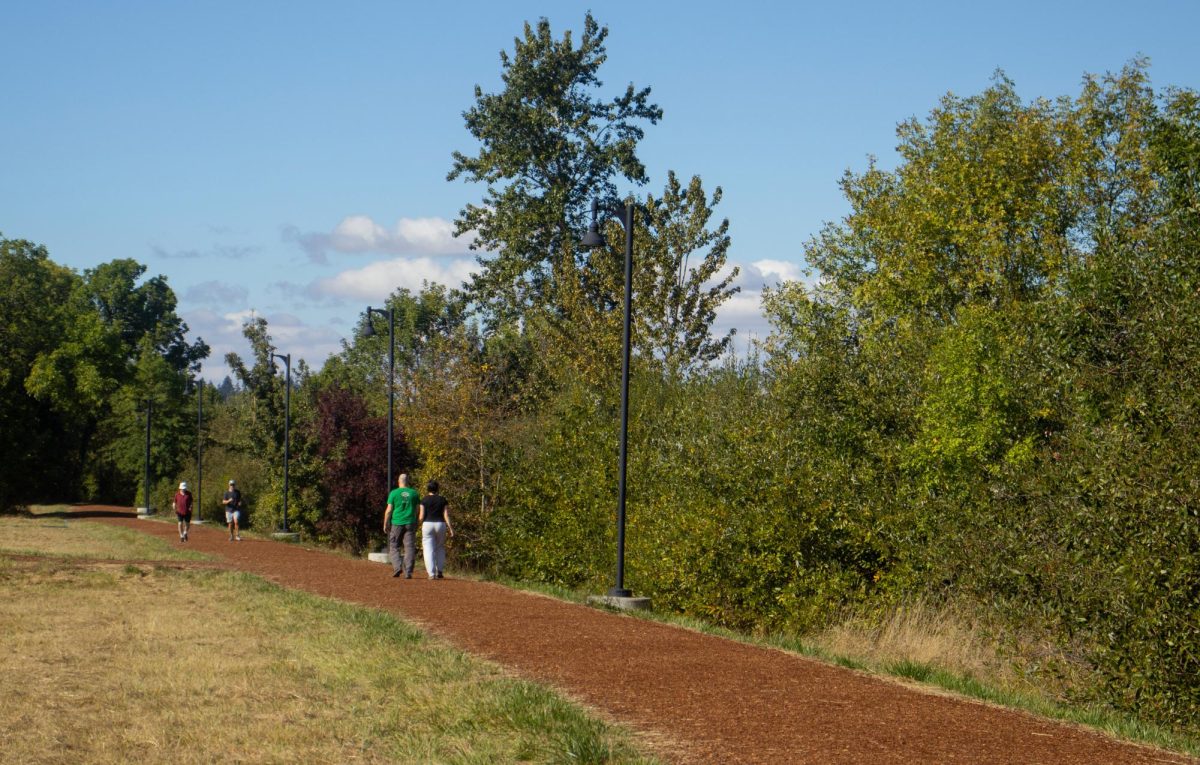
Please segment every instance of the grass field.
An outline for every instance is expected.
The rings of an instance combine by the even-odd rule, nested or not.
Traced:
[[[131,530],[86,520],[65,519],[44,513],[28,517],[0,516],[0,554],[31,555],[46,555],[98,559],[123,560],[203,561],[210,558],[202,554],[174,548],[160,540]]]
[[[507,676],[500,668],[464,654],[385,613],[285,590],[252,576],[152,562],[196,559],[164,542],[93,522],[0,517],[0,636],[6,649],[0,656],[0,744],[4,763],[206,763],[220,761],[248,763],[420,762],[425,763],[649,763],[628,731],[602,721],[544,688]]]

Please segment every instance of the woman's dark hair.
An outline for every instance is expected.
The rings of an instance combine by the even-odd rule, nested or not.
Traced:
[[[436,480],[432,480],[427,483],[427,492],[431,493],[435,493],[439,490],[439,485]]]

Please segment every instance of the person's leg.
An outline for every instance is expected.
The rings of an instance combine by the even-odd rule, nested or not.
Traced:
[[[411,578],[414,568],[416,523],[411,523],[403,526],[404,552],[404,568],[406,577]]]
[[[239,522],[240,524],[241,511],[236,511],[234,514],[233,527],[234,525],[235,538],[237,541],[241,541],[240,533],[240,529]]]
[[[400,548],[403,531],[403,527],[394,524],[390,526],[388,533],[388,557],[393,569],[393,577],[397,577],[402,573],[403,567],[402,557]]]
[[[432,580],[436,575],[435,538],[435,532],[434,528],[436,524],[429,522],[425,522],[421,525],[423,558],[427,574]]]
[[[226,511],[227,524],[227,528],[229,533],[229,540],[232,541],[234,540],[234,518],[232,512]]]
[[[185,529],[184,522],[182,516],[177,516],[177,524],[179,536],[181,541],[183,541],[185,536]]]
[[[435,531],[435,547],[436,551],[435,560],[435,567],[438,578],[442,578],[444,572],[445,556],[446,551],[445,546],[447,535],[447,528],[445,523],[437,523]]]

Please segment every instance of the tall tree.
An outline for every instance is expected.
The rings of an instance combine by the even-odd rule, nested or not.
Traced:
[[[95,493],[119,496],[141,503],[145,488],[145,416],[147,404],[152,405],[150,469],[152,505],[161,509],[167,507],[174,489],[174,478],[194,453],[196,435],[194,401],[187,393],[186,373],[174,368],[170,361],[160,353],[149,334],[141,339],[141,348],[130,378],[112,395],[109,413],[99,425],[100,441],[97,463],[88,473]]]
[[[243,324],[243,335],[249,341],[253,357],[250,365],[234,352],[226,353],[226,362],[248,398],[253,416],[240,435],[241,441],[236,447],[264,455],[281,456],[284,437],[284,384],[279,375],[279,368],[273,356],[277,350],[269,334],[267,319],[255,315]]]
[[[226,354],[226,363],[240,383],[240,390],[227,402],[236,414],[236,429],[225,432],[225,438],[217,445],[223,450],[244,457],[252,457],[266,474],[241,484],[242,491],[249,489],[258,492],[251,505],[267,525],[278,524],[282,516],[284,495],[283,489],[285,428],[290,436],[287,465],[289,478],[287,497],[289,521],[311,529],[321,510],[314,487],[319,480],[320,468],[310,423],[315,415],[315,394],[308,369],[303,359],[291,358],[290,421],[285,396],[287,389],[285,378],[274,356],[277,350],[269,333],[268,321],[256,315],[243,324],[243,334],[251,346],[252,364],[233,352]]]
[[[383,308],[393,312],[395,331],[396,396],[398,401],[412,399],[414,376],[424,363],[436,338],[449,335],[462,324],[466,308],[464,295],[441,285],[426,283],[417,294],[403,287],[397,289],[387,299]],[[335,386],[351,389],[365,398],[372,413],[386,412],[388,378],[389,332],[386,318],[374,313],[370,316],[362,315],[352,341],[343,341],[342,351],[328,359],[318,376],[320,386]],[[366,330],[369,325],[373,331],[369,336]]]
[[[740,270],[735,267],[722,274],[730,245],[729,220],[724,218],[713,230],[710,226],[713,210],[722,198],[722,189],[718,186],[708,198],[699,176],[693,176],[685,188],[671,171],[660,197],[648,196],[645,203],[648,225],[644,232],[644,243],[634,242],[637,254],[635,280],[638,319],[644,328],[643,346],[649,354],[662,360],[668,369],[681,370],[698,363],[712,362],[730,346],[733,330],[715,339],[711,332],[717,309],[741,288],[732,285]]]
[[[175,312],[176,298],[162,275],[137,284],[146,268],[132,260],[115,260],[86,271],[82,277],[50,263],[43,248],[5,242],[6,266],[13,268],[10,289],[35,291],[24,296],[22,307],[13,310],[25,354],[13,348],[22,365],[16,376],[5,376],[10,383],[19,377],[26,394],[37,404],[39,426],[30,430],[32,440],[47,439],[46,452],[38,450],[38,461],[55,475],[55,496],[76,498],[81,492],[95,498],[127,500],[134,476],[109,458],[113,438],[122,438],[120,429],[106,426],[118,405],[119,391],[134,383],[150,352],[159,357],[170,374],[181,380],[187,369],[209,354],[204,341],[186,342],[187,327]]]
[[[140,356],[140,344],[143,338],[149,337],[158,353],[164,357],[173,368],[183,371],[208,356],[208,346],[200,339],[190,345],[185,339],[188,327],[175,312],[177,301],[164,276],[158,275],[137,283],[147,268],[131,259],[118,259],[84,271],[87,296],[105,324],[118,334],[125,347],[129,359]]]
[[[23,240],[9,240],[0,235],[0,431],[5,434],[0,440],[0,510],[13,503],[32,498],[44,498],[49,487],[62,484],[61,461],[49,458],[62,450],[62,438],[70,431],[48,401],[36,399],[27,388],[30,372],[37,359],[56,345],[67,331],[72,319],[71,297],[78,282],[77,274],[51,261],[45,247]]]
[[[604,86],[597,74],[606,57],[604,42],[609,32],[589,14],[585,16],[583,33],[576,45],[569,30],[560,40],[553,36],[549,22],[543,18],[534,27],[526,23],[523,37],[516,38],[513,56],[501,51],[503,90],[494,94],[475,88],[475,105],[464,114],[468,131],[482,145],[474,157],[455,151],[449,180],[461,178],[488,186],[483,204],[465,206],[456,222],[456,234],[474,231],[478,237],[473,247],[491,252],[471,285],[471,294],[499,321],[521,317],[529,307],[561,310],[560,284],[575,282],[585,257],[575,242],[585,224],[591,199],[597,196],[609,202],[616,200],[616,177],[638,184],[646,183],[646,171],[636,152],[646,122],[655,124],[663,111],[649,101],[650,90],[629,84],[623,93],[607,101],[595,94]]]

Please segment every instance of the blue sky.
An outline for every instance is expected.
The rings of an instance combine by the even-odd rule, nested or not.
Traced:
[[[45,244],[56,261],[80,270],[117,257],[132,257],[170,280],[188,325],[214,348],[203,375],[221,380],[225,351],[246,352],[239,325],[252,311],[267,317],[277,346],[317,368],[350,332],[361,311],[402,285],[417,290],[423,278],[451,282],[470,272],[475,258],[447,234],[462,205],[481,199],[483,188],[445,180],[453,151],[474,152],[460,115],[473,103],[473,88],[499,89],[500,57],[526,22],[546,15],[556,33],[581,27],[588,4],[564,2],[77,2],[6,2],[0,7],[4,30],[0,58],[0,233]],[[651,87],[665,119],[649,129],[641,150],[652,180],[645,190],[660,191],[668,169],[725,189],[718,214],[731,220],[731,261],[743,267],[743,292],[721,316],[721,326],[737,326],[742,338],[766,334],[756,305],[762,285],[801,274],[803,242],[848,210],[836,184],[845,170],[863,170],[870,154],[891,166],[897,122],[928,113],[944,93],[977,94],[1003,68],[1025,99],[1077,94],[1083,74],[1116,71],[1137,55],[1149,56],[1154,86],[1200,87],[1200,4],[1192,0],[1129,2],[896,3],[634,2],[610,0],[593,11],[610,32],[603,94],[616,95],[630,82]]]

